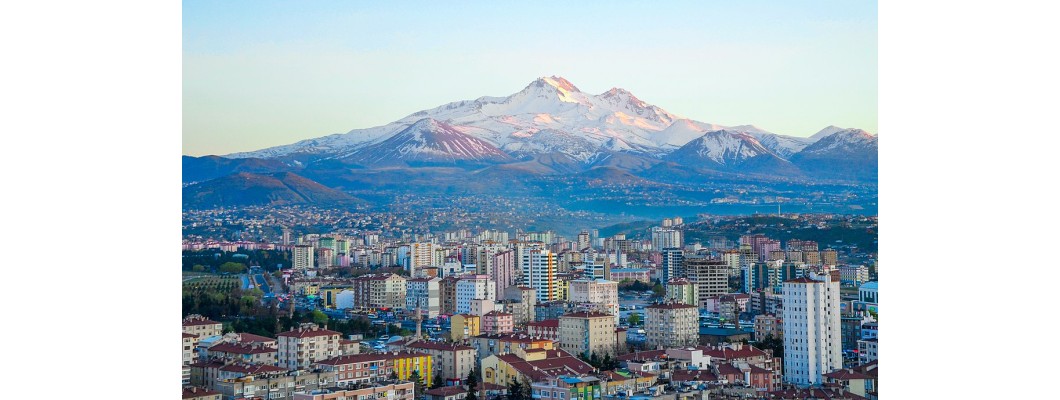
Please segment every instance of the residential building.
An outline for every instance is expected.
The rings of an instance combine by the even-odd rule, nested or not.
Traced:
[[[645,339],[648,348],[664,348],[694,346],[699,343],[699,316],[698,307],[673,301],[645,307],[646,313],[644,327],[646,332]]]
[[[222,323],[213,321],[199,314],[192,314],[183,318],[182,323],[182,327],[183,333],[191,334],[196,336],[195,341],[214,336],[220,336],[222,333]]]
[[[221,392],[212,389],[201,387],[188,386],[182,388],[182,400],[221,400],[222,398]]]
[[[297,245],[293,247],[292,256],[293,269],[298,270],[307,270],[315,267],[314,260],[314,250],[312,246],[308,245]]]
[[[481,320],[479,316],[467,314],[455,314],[450,319],[450,340],[455,342],[470,338],[479,335],[481,331]]]
[[[665,299],[698,307],[699,301],[698,286],[693,284],[689,280],[682,278],[676,278],[667,282]]]
[[[728,293],[728,267],[724,260],[715,260],[704,258],[688,258],[684,260],[685,266],[685,277],[688,281],[697,286],[699,302],[696,306],[701,306],[705,305],[708,298]]]
[[[533,382],[531,386],[532,392],[532,398],[536,400],[592,400],[600,398],[601,388],[601,382],[599,378],[589,376],[561,375],[554,377],[550,377],[543,381],[537,382]]]
[[[615,329],[616,324],[614,315],[596,312],[574,312],[565,314],[559,317],[559,340],[561,349],[571,353],[589,356],[594,353],[600,358],[607,354],[616,355]]]
[[[414,386],[414,382],[404,381],[388,381],[367,385],[363,385],[346,388],[338,387],[334,387],[293,394],[292,400],[335,400],[368,399],[407,400],[415,400]]]
[[[456,285],[459,280],[459,278],[455,276],[446,276],[439,281],[440,303],[440,313],[444,315],[451,315],[456,314]]]
[[[518,283],[516,267],[517,263],[514,250],[504,250],[491,254],[490,258],[491,262],[491,272],[490,279],[494,281],[496,285],[495,293],[503,293],[505,289]]]
[[[513,315],[511,314],[494,310],[486,313],[482,317],[482,333],[493,334],[510,333],[514,330]]]
[[[611,281],[603,279],[576,279],[568,282],[568,301],[574,303],[589,303],[598,305],[614,316],[616,324],[618,323],[619,313],[618,282]]]
[[[878,303],[878,281],[873,281],[862,284],[859,288],[859,301],[867,303]]]
[[[278,366],[293,370],[306,367],[318,361],[324,360],[339,355],[340,351],[339,347],[340,333],[322,328],[313,323],[303,323],[297,329],[277,334],[278,340]]]
[[[842,369],[825,375],[828,384],[838,384],[846,391],[862,397],[868,397],[868,394],[875,391],[875,378],[871,376],[849,369]]]
[[[768,337],[779,339],[783,338],[783,329],[782,318],[774,315],[766,314],[756,315],[754,320],[755,336],[755,341],[761,341]]]
[[[783,329],[785,356],[784,361],[784,377],[786,382],[798,385],[818,385],[823,383],[823,375],[842,367],[841,327],[840,322],[840,287],[838,271],[831,271],[826,274],[820,275],[811,272],[809,276],[786,281],[783,287]]]
[[[677,247],[667,247],[665,248],[661,248],[661,256],[662,282],[669,282],[674,279],[684,276],[684,270],[683,266],[684,258],[684,253],[682,249]]]
[[[539,338],[535,338],[525,334],[520,334],[513,333],[509,334],[484,334],[472,337],[469,344],[476,349],[478,359],[481,360],[493,354],[506,354],[516,352],[525,352],[535,350],[552,350],[557,347],[555,341]]]
[[[433,359],[430,355],[422,352],[408,350],[382,353],[369,353],[334,357],[314,363],[316,367],[326,372],[334,374],[334,384],[345,385],[386,381],[393,374],[402,380],[409,380],[414,371],[419,374],[425,385],[429,386],[433,383],[434,375]]]
[[[406,280],[405,307],[407,310],[415,312],[418,308],[424,318],[434,318],[438,317],[441,308],[440,283],[441,279],[437,278],[414,278]]]
[[[559,341],[559,319],[550,319],[541,321],[527,323],[526,326],[528,335],[533,337]]]
[[[468,393],[468,388],[464,386],[444,386],[431,389],[425,391],[425,400],[461,400],[466,398]]]
[[[640,281],[646,283],[651,283],[650,274],[650,270],[645,268],[612,268],[610,271],[610,277],[606,279],[621,282],[626,280],[635,281]]]
[[[872,338],[868,339],[857,340],[858,352],[858,360],[860,364],[865,364],[873,361],[878,360],[878,338]]]
[[[839,267],[841,283],[847,284],[851,284],[856,286],[869,281],[869,270],[867,266],[861,265],[841,265]]]
[[[228,363],[235,362],[251,364],[276,365],[278,361],[278,348],[266,346],[262,344],[222,341],[215,344],[207,349],[207,357],[211,360],[222,360]]]
[[[460,278],[456,284],[455,288],[456,312],[462,314],[471,313],[471,301],[475,299],[496,300],[495,284],[489,280],[487,275],[468,275]]]
[[[183,362],[182,365],[186,366],[196,362],[195,341],[196,335],[188,333],[182,333],[183,356],[182,358]]]
[[[535,289],[537,302],[546,302],[558,299],[556,275],[558,271],[557,268],[555,255],[547,249],[532,248],[521,251],[520,269],[525,276],[530,287]]]
[[[531,288],[524,286],[510,286],[504,289],[504,298],[518,303],[518,306],[513,304],[507,311],[513,314],[513,320],[516,325],[522,325],[535,320],[535,311],[537,302],[536,292]]]
[[[482,359],[482,376],[483,382],[504,386],[517,382],[525,383],[530,382],[541,382],[553,377],[572,374],[582,376],[595,372],[593,367],[566,351],[555,349],[525,349],[527,350],[514,353],[491,354]]]
[[[367,274],[353,279],[354,301],[355,308],[367,310],[390,309],[402,309],[406,307],[406,301],[407,279],[399,275],[389,273]]]
[[[451,380],[456,379],[465,380],[477,362],[476,350],[472,347],[450,343],[442,343],[418,341],[404,345],[406,349],[431,355],[435,379]]]

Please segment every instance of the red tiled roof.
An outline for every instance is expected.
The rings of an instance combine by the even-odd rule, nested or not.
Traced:
[[[534,326],[534,327],[553,328],[558,328],[559,324],[559,319],[547,319],[540,321],[526,323],[527,327]]]
[[[742,375],[742,371],[738,368],[728,363],[724,363],[717,365],[718,373],[722,375]]]
[[[650,350],[646,351],[642,351],[630,353],[618,356],[616,358],[621,361],[640,360],[654,360],[666,354],[666,350]]]
[[[276,372],[286,372],[288,369],[269,365],[247,364],[230,364],[220,368],[220,371],[231,372],[237,372],[249,375],[261,373]]]
[[[200,387],[184,387],[182,391],[182,399],[187,399],[200,397],[207,396],[220,395],[221,392],[212,389]]]
[[[671,375],[671,381],[684,382],[715,382],[721,379],[715,374],[709,371],[703,370],[675,370]]]
[[[199,336],[193,334],[187,333],[182,333],[182,338],[190,338],[188,337],[195,338]]]
[[[855,372],[851,370],[842,369],[824,375],[825,377],[838,380],[866,379],[874,379],[867,375],[861,373]]]
[[[273,353],[277,352],[277,349],[267,347],[246,345],[233,343],[225,343],[218,343],[208,349],[210,352],[221,352],[237,354],[250,354]]]
[[[239,341],[243,343],[267,343],[276,342],[277,339],[269,337],[263,336],[247,333],[238,333],[239,337]]]
[[[807,277],[801,277],[793,279],[789,280],[783,282],[785,283],[818,283],[820,282],[814,280]]]
[[[411,349],[428,349],[432,350],[455,351],[475,350],[472,347],[450,343],[424,342],[416,342],[405,346]]]
[[[219,322],[214,321],[204,318],[196,318],[192,319],[186,319],[182,321],[182,326],[190,326],[207,325],[222,324]]]
[[[345,355],[315,362],[316,364],[327,365],[343,365],[355,363],[368,362],[384,361],[388,359],[388,354],[380,353],[367,353],[363,354]]]
[[[461,393],[467,393],[468,389],[462,386],[445,386],[437,388],[428,390],[424,392],[426,395],[446,397],[453,396],[457,395]]]
[[[517,343],[533,343],[552,342],[552,340],[544,339],[533,337],[523,334],[482,334],[474,337],[476,338],[493,339]]]
[[[277,334],[277,336],[302,338],[322,336],[341,335],[340,332],[333,331],[321,328],[316,330],[310,329],[295,329],[291,331],[283,332]]]

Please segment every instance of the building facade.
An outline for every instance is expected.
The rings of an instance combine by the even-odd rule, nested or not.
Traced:
[[[648,348],[666,348],[692,346],[699,344],[699,314],[697,306],[671,301],[645,307],[646,313],[644,326],[645,330],[645,340]]]
[[[786,281],[783,287],[783,329],[785,356],[784,361],[784,380],[797,385],[817,385],[823,382],[823,375],[842,367],[842,357],[840,315],[840,286],[838,270],[822,275],[813,273],[809,276]]]
[[[594,353],[598,356],[603,358],[606,353],[614,356],[616,352],[615,319],[613,315],[596,312],[575,312],[565,314],[559,317],[559,339],[560,349],[572,354],[589,356]]]
[[[277,334],[278,342],[277,362],[278,366],[292,370],[308,367],[317,362],[340,355],[340,332],[324,329],[313,323],[305,323],[293,330]]]

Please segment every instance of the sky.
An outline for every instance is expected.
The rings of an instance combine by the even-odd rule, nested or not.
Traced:
[[[752,124],[778,134],[807,137],[829,125],[877,132],[877,5],[875,1],[731,2],[711,1],[665,2],[630,1],[542,2],[513,3],[505,2],[213,2],[184,0],[182,13],[183,43],[182,154],[195,156],[250,151],[387,123],[448,102],[516,93],[539,76],[564,76],[585,93],[599,94],[613,87],[625,88],[644,101],[693,120],[724,125]]]

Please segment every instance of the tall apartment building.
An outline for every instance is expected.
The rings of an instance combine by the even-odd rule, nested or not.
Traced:
[[[438,316],[440,311],[440,290],[439,283],[441,280],[437,278],[413,278],[406,281],[406,309],[410,311],[415,311],[419,309],[424,318],[434,318]]]
[[[682,230],[659,227],[653,227],[651,231],[651,237],[652,249],[656,251],[667,248],[681,248],[683,244]]]
[[[312,246],[306,245],[295,245],[292,251],[292,258],[293,268],[297,270],[303,270],[313,268],[315,267],[314,260],[314,251]]]
[[[616,324],[619,322],[619,311],[618,282],[601,279],[577,279],[568,282],[568,301],[574,303],[591,303],[597,305],[602,309],[608,310],[610,314],[614,316]]]
[[[476,350],[472,347],[450,343],[443,343],[418,341],[413,343],[405,345],[406,349],[431,355],[435,379],[465,379],[469,375],[477,360],[476,355]]]
[[[278,351],[277,356],[278,366],[293,370],[301,368],[306,368],[315,363],[340,355],[340,332],[324,329],[313,323],[303,323],[297,328],[290,331],[277,333]]]
[[[531,248],[522,251],[520,265],[524,275],[528,278],[529,286],[535,289],[538,303],[557,300],[559,295],[558,291],[556,275],[558,273],[557,269],[555,256],[551,251],[544,249]]]
[[[583,231],[578,234],[577,239],[576,249],[574,250],[581,251],[587,249],[591,247],[590,236],[589,231]]]
[[[455,276],[446,276],[439,281],[440,303],[440,314],[451,315],[456,314],[456,285],[459,280],[459,278]]]
[[[690,282],[697,287],[699,299],[697,306],[703,306],[706,302],[708,298],[721,295],[729,292],[728,287],[728,265],[722,260],[715,260],[704,258],[689,258],[684,261],[686,278]]]
[[[410,276],[416,276],[415,272],[420,268],[435,265],[441,265],[441,263],[434,263],[434,255],[437,247],[434,243],[424,242],[417,242],[409,244],[409,261],[408,270]]]
[[[485,275],[471,275],[462,277],[458,280],[455,286],[455,301],[456,313],[465,314],[471,312],[471,301],[476,299],[491,300],[496,300],[495,284]]]
[[[559,340],[560,348],[572,354],[589,356],[593,353],[602,358],[605,354],[616,355],[615,319],[613,315],[596,312],[575,312],[565,314],[559,317]]]
[[[403,277],[395,274],[385,273],[383,274],[370,274],[355,278],[353,287],[354,293],[354,307],[365,309],[390,308],[406,308],[406,300],[407,280]]]
[[[842,367],[842,335],[840,321],[840,282],[838,270],[822,275],[811,273],[807,276],[786,281],[783,285],[783,329],[785,356],[784,361],[784,380],[789,383],[806,386],[821,384],[824,380],[822,376]]]
[[[645,336],[647,348],[667,348],[693,346],[699,344],[699,316],[698,307],[676,302],[670,301],[665,303],[657,304],[645,307],[646,313],[644,327],[646,332]]]
[[[666,285],[666,299],[697,307],[699,306],[698,286],[686,279],[679,278],[668,281]]]
[[[503,295],[504,299],[518,302],[518,306],[512,305],[510,311],[513,315],[513,324],[520,325],[535,321],[536,298],[536,294],[532,288],[521,286],[511,286],[503,290]]]
[[[517,278],[515,250],[504,250],[493,253],[490,258],[491,267],[491,271],[490,279],[494,281],[496,285],[496,293],[501,293],[507,288],[517,284]]]
[[[661,281],[665,283],[677,278],[683,277],[685,273],[683,266],[684,256],[682,248],[672,247],[661,248],[661,259],[662,277]]]

